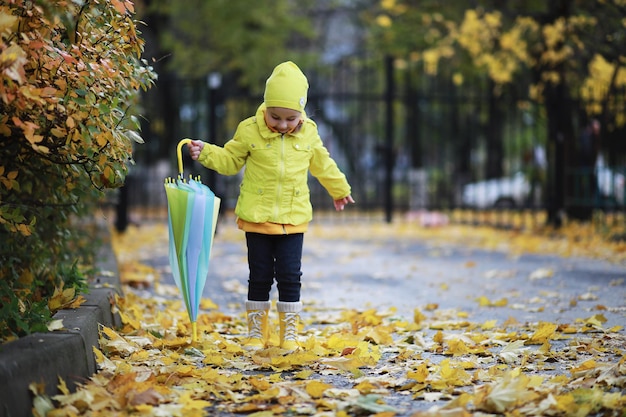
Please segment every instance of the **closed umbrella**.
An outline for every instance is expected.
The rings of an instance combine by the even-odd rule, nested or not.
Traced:
[[[175,282],[182,295],[192,326],[192,342],[197,342],[197,320],[200,301],[208,273],[210,252],[212,247],[218,215],[220,200],[209,187],[203,184],[197,179],[191,178],[185,179],[183,175],[182,146],[189,143],[191,139],[183,139],[178,144],[177,151],[179,174],[177,178],[166,178],[165,184],[168,206],[169,258]]]

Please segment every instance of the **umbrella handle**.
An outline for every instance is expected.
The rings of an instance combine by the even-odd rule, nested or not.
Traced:
[[[188,139],[183,139],[178,143],[177,148],[178,168],[180,177],[182,177],[184,172],[183,168],[182,155],[182,147],[183,145],[191,143],[191,139],[186,138]]]

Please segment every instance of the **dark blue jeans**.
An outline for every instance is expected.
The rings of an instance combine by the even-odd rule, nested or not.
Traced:
[[[288,302],[295,302],[300,301],[301,278],[301,264],[303,241],[303,233],[284,235],[268,235],[256,233],[246,232],[246,239],[248,251],[249,277],[248,300],[255,301],[269,301],[270,293],[274,280],[276,280],[279,297],[279,301]]]

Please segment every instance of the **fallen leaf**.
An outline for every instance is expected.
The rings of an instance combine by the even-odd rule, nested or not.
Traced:
[[[530,281],[531,280],[538,280],[552,278],[554,274],[554,271],[550,268],[539,268],[531,273],[529,276]]]
[[[512,363],[516,361],[521,357],[524,352],[528,350],[523,340],[518,340],[512,342],[507,345],[500,351],[498,355],[502,358],[504,362],[508,363]]]
[[[62,319],[57,319],[50,321],[47,325],[48,332],[49,331],[61,330],[64,328],[63,321]]]

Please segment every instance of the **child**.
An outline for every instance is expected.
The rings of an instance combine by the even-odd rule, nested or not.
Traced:
[[[354,203],[351,193],[351,187],[320,139],[316,124],[306,116],[304,109],[307,99],[308,82],[306,77],[293,62],[283,62],[276,67],[266,82],[264,101],[258,108],[255,115],[240,122],[233,138],[222,147],[200,141],[192,141],[189,146],[190,156],[204,166],[224,175],[235,175],[245,166],[244,175],[235,211],[238,227],[246,233],[249,271],[247,309],[248,337],[245,346],[251,349],[265,347],[268,337],[268,314],[271,287],[276,279],[279,298],[277,303],[280,325],[280,347],[289,350],[297,349],[297,328],[302,304],[300,300],[303,234],[312,218],[312,209],[307,181],[309,171],[318,179],[334,200],[335,209],[340,211],[349,203]]]

